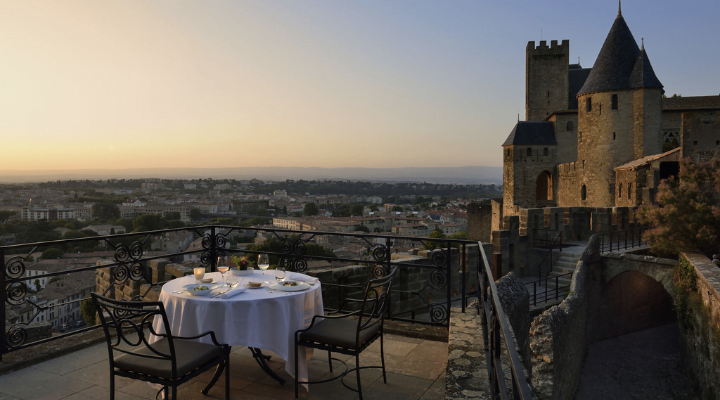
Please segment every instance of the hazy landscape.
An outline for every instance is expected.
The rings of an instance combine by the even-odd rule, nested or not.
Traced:
[[[7,170],[0,172],[0,182],[9,183],[77,179],[122,179],[145,178],[187,179],[202,178],[225,179],[250,179],[277,180],[296,179],[315,180],[319,179],[418,182],[442,183],[487,184],[502,184],[502,167],[474,166],[466,167],[422,168],[413,167],[405,168],[329,168],[307,167],[261,167],[239,168],[135,168],[123,169],[31,170]]]

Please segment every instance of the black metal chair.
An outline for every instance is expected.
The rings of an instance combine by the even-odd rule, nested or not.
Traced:
[[[384,316],[389,298],[392,282],[396,268],[389,275],[368,281],[365,287],[365,291],[363,300],[347,298],[343,301],[337,311],[322,315],[315,315],[308,328],[296,331],[295,336],[295,398],[298,398],[298,347],[303,346],[328,351],[328,357],[330,372],[332,372],[332,360],[342,361],[331,357],[332,352],[355,356],[356,367],[350,370],[346,369],[341,375],[325,380],[312,382],[308,381],[307,384],[325,383],[337,379],[341,379],[341,383],[347,388],[358,393],[360,400],[362,400],[362,392],[360,378],[360,369],[371,368],[382,368],[384,383],[387,383],[385,369],[383,345],[383,336]],[[382,366],[370,366],[360,367],[359,360],[359,354],[379,338]],[[348,386],[342,379],[352,371],[356,371],[357,389]],[[361,303],[360,307],[355,311],[342,313],[348,303]]]
[[[215,382],[225,368],[225,397],[229,400],[229,364],[230,346],[217,342],[214,332],[210,331],[191,337],[172,336],[164,307],[161,302],[125,301],[111,299],[91,292],[104,330],[108,347],[110,368],[110,400],[114,399],[115,375],[163,385],[166,399],[177,399],[177,387],[216,365],[217,372],[209,384],[201,391],[206,395]],[[157,334],[152,327],[153,321],[156,316],[161,316],[166,334]],[[149,344],[146,329],[152,334],[163,338],[153,343]],[[200,338],[209,335],[214,344],[201,343],[191,340]],[[129,339],[127,334],[137,334],[137,339]],[[170,387],[173,397],[169,396]]]

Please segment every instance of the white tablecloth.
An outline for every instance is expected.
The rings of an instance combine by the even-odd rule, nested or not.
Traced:
[[[248,290],[228,299],[194,296],[187,293],[177,294],[171,292],[180,290],[185,285],[197,283],[192,275],[170,281],[163,286],[160,298],[165,307],[172,333],[176,336],[194,336],[207,331],[214,331],[218,342],[233,345],[247,346],[272,351],[286,362],[286,372],[294,378],[294,333],[309,326],[313,315],[323,315],[323,303],[319,282],[305,291],[297,292],[268,291],[264,288]],[[307,361],[312,355],[312,349],[299,346],[299,381],[307,382]],[[243,285],[251,279],[259,282],[262,278],[261,271],[255,271],[253,275],[242,277],[234,276],[235,280],[242,278]],[[288,272],[288,280],[310,280],[309,276]],[[157,333],[166,333],[157,316],[152,327]],[[208,273],[205,277],[213,277],[216,283],[222,282],[220,273]],[[273,271],[267,271],[265,277],[271,284],[275,283]],[[208,335],[202,341],[208,343],[213,343]],[[158,337],[153,337],[149,341],[156,341]]]

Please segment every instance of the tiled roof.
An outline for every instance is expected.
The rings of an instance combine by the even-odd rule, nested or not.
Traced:
[[[720,109],[720,95],[716,96],[700,96],[682,97],[666,98],[662,99],[662,110],[681,110],[704,109]]]
[[[668,161],[679,161],[681,155],[679,147],[664,153],[648,156],[638,159],[632,161],[617,167],[613,170],[631,170],[657,160]]]
[[[557,144],[555,139],[554,130],[554,124],[549,121],[518,121],[516,125],[502,146],[509,145],[522,145],[545,144]]]
[[[569,95],[570,93],[569,102],[569,108],[575,111],[578,107],[578,103],[576,97],[580,90],[583,86],[587,79],[591,71],[591,68],[570,68],[568,73],[569,77]]]

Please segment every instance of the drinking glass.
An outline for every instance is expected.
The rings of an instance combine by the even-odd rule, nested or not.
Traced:
[[[205,273],[205,267],[196,267],[193,269],[194,275],[194,276],[198,284],[200,283],[200,279],[201,281],[204,277]]]
[[[260,254],[258,258],[258,266],[263,272],[263,281],[265,282],[264,280],[265,272],[269,267],[269,256],[266,254]]]
[[[220,256],[218,257],[217,268],[218,272],[220,272],[222,276],[223,280],[223,286],[227,286],[227,283],[226,279],[225,274],[229,269],[230,268],[229,263],[229,257],[224,256]]]
[[[286,272],[284,268],[277,268],[275,272],[275,278],[279,285],[280,284],[286,279]]]

